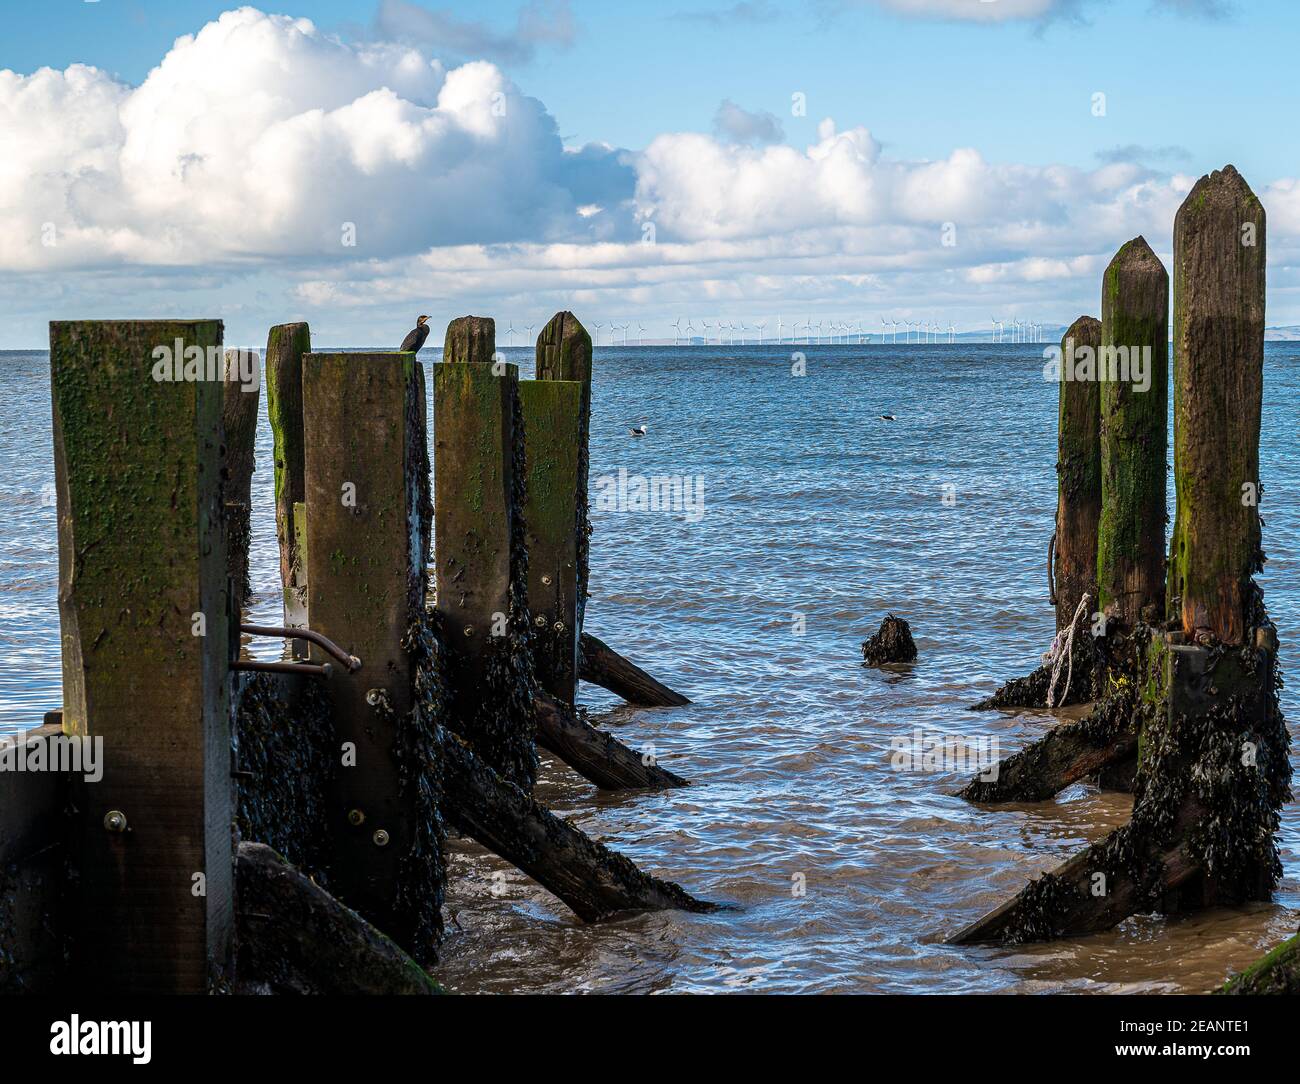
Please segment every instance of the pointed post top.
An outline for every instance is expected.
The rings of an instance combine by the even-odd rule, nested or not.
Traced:
[[[1108,270],[1115,268],[1139,271],[1164,272],[1165,268],[1144,237],[1140,235],[1122,245],[1108,266]]]
[[[1236,206],[1243,202],[1258,204],[1258,199],[1245,179],[1233,165],[1228,164],[1221,170],[1217,170],[1201,177],[1192,188],[1180,209],[1199,210],[1204,207],[1225,206]]]
[[[1066,331],[1064,338],[1075,342],[1100,343],[1101,323],[1097,318],[1083,314],[1075,320]]]
[[[547,323],[538,336],[536,347],[537,379],[577,380],[589,384],[591,371],[592,349],[591,336],[575,315],[568,310],[558,313]]]

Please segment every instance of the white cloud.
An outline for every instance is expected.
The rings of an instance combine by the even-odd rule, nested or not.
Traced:
[[[875,0],[879,5],[902,15],[926,18],[991,23],[1019,20],[1041,20],[1075,9],[1078,0]]]
[[[377,30],[386,38],[418,43],[446,54],[469,58],[486,58],[508,63],[527,63],[541,46],[568,48],[576,37],[576,26],[568,0],[533,1],[520,10],[515,27],[508,33],[495,31],[483,23],[463,20],[448,11],[430,9],[400,0],[382,0],[376,19]]]
[[[413,48],[385,43],[349,44],[322,33],[310,23],[242,8],[179,40],[139,88],[128,87],[92,67],[0,74],[0,126],[16,135],[0,160],[0,306],[27,328],[53,316],[101,315],[104,308],[169,315],[208,307],[253,328],[291,318],[346,319],[353,343],[372,341],[407,308],[450,315],[473,308],[510,314],[570,307],[603,316],[733,305],[764,313],[841,305],[900,314],[916,306],[979,311],[1002,299],[1041,306],[1063,319],[1096,307],[1099,273],[1120,243],[1140,233],[1167,254],[1175,211],[1196,178],[1152,169],[1113,153],[1097,169],[989,162],[974,148],[957,148],[933,162],[891,158],[867,128],[820,123],[815,141],[803,148],[683,132],[661,134],[637,154],[601,144],[564,148],[553,117],[485,60],[448,68]],[[1270,216],[1269,247],[1283,290],[1300,251],[1300,181],[1255,181]],[[343,223],[356,223],[357,247],[341,246]],[[56,226],[57,245],[46,245],[45,223]]]
[[[539,101],[522,95],[492,64],[478,60],[449,71],[412,49],[391,45],[349,45],[321,33],[309,22],[242,8],[179,40],[139,88],[127,88],[94,68],[44,69],[28,77],[0,72],[0,113],[17,138],[0,168],[0,265],[11,269],[88,265],[117,261],[173,265],[256,258],[341,256],[344,223],[355,223],[359,255],[380,256],[448,243],[585,236],[577,206],[616,183],[630,196],[631,177],[607,147],[566,154],[552,118]],[[53,223],[58,244],[49,246],[44,224]]]
[[[780,120],[771,113],[763,111],[753,112],[746,110],[726,98],[719,106],[714,117],[714,132],[720,138],[731,142],[761,144],[780,142],[785,137]]]

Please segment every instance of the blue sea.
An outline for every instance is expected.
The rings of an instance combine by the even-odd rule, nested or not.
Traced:
[[[1205,991],[1294,931],[1300,921],[1300,809],[1289,807],[1280,841],[1286,874],[1275,903],[1167,919],[1139,916],[1097,937],[1012,949],[946,947],[940,940],[1128,817],[1128,798],[1077,784],[1052,802],[980,810],[950,796],[962,774],[891,769],[891,740],[922,732],[972,742],[996,740],[1005,756],[1054,724],[1049,714],[970,713],[966,706],[1034,667],[1053,636],[1044,569],[1055,504],[1056,385],[1043,381],[1041,345],[893,345],[598,348],[594,372],[591,478],[634,494],[638,479],[675,478],[695,503],[647,510],[634,498],[594,507],[587,629],[693,699],[682,709],[630,709],[595,687],[581,692],[597,721],[637,748],[650,742],[663,763],[695,784],[673,792],[604,796],[560,765],[547,762],[538,797],[597,837],[704,897],[737,903],[740,910],[705,916],[655,913],[585,928],[540,887],[467,841],[452,842],[447,941],[437,976],[451,988],[471,992],[756,990],[762,992]],[[0,471],[8,498],[0,526],[0,730],[27,729],[60,703],[56,543],[47,355],[0,354]],[[1260,580],[1282,641],[1283,668],[1300,666],[1290,642],[1300,635],[1300,344],[1268,344],[1262,456],[1267,567]],[[262,422],[255,480],[254,617],[279,619],[269,431]],[[891,611],[910,621],[921,657],[912,668],[865,669],[858,646]],[[504,351],[531,376],[531,350]],[[1283,708],[1300,720],[1296,692],[1286,689]],[[792,374],[793,352],[806,355],[806,376]]]

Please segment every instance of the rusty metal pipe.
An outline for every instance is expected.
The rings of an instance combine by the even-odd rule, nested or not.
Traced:
[[[240,625],[240,632],[255,636],[263,636],[305,640],[318,645],[340,662],[348,672],[355,672],[361,668],[363,662],[357,657],[349,654],[333,642],[321,634],[306,628],[290,628],[252,625]]]
[[[331,663],[319,664],[279,662],[265,662],[239,659],[230,662],[231,671],[249,671],[275,673],[300,674],[310,676],[331,677],[335,668]]]

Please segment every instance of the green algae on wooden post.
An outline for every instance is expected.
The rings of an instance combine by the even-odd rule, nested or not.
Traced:
[[[508,780],[530,790],[537,771],[533,698],[534,689],[527,604],[527,553],[523,526],[524,448],[516,366],[502,362],[496,365],[444,363],[434,366],[434,442],[436,607],[446,646],[449,682],[452,693],[452,726],[490,766]]]
[[[138,993],[200,993],[222,984],[229,972],[233,927],[227,565],[222,501],[222,324],[217,319],[125,322],[80,321],[51,323],[50,361],[58,516],[64,729],[67,733],[103,737],[103,778],[93,785],[75,784],[80,866],[73,963],[87,988]]]
[[[444,343],[443,362],[454,363],[473,363],[486,364],[492,362],[496,351],[494,319],[488,317],[464,316],[453,320],[448,326]]]
[[[388,353],[310,353],[303,357],[303,403],[307,521],[307,585],[312,627],[363,661],[356,673],[336,672],[327,685],[340,761],[331,790],[329,814],[333,851],[330,880],[338,896],[409,950],[423,957],[433,952],[416,913],[402,906],[404,861],[413,850],[427,847],[416,799],[420,788],[437,786],[434,778],[403,779],[400,729],[414,707],[415,666],[407,636],[423,619],[424,569],[420,554],[419,473],[422,461],[414,356]]]
[[[1101,511],[1100,399],[1095,364],[1101,342],[1101,323],[1093,317],[1081,316],[1069,327],[1062,341],[1058,415],[1058,500],[1057,504],[1054,578],[1056,601],[1056,624],[1058,632],[1070,626],[1083,595],[1090,595],[1094,608],[1097,600],[1098,525]]]
[[[227,465],[226,508],[228,534],[228,562],[233,594],[233,613],[237,616],[241,613],[250,590],[249,573],[249,549],[251,538],[251,484],[255,466],[255,448],[261,378],[260,359],[254,350],[226,350],[223,419]]]
[[[1101,501],[1097,566],[1099,609],[1118,620],[1122,630],[1130,630],[1140,623],[1157,624],[1164,612],[1168,399],[1168,274],[1145,240],[1140,236],[1123,245],[1103,275],[1101,350],[1098,360],[1101,421]]]
[[[577,381],[583,385],[578,486],[579,521],[577,590],[579,633],[583,624],[589,579],[589,544],[591,530],[589,520],[589,442],[593,351],[591,336],[572,312],[562,311],[554,316],[541,331],[536,342],[535,369],[537,380]]]
[[[534,626],[534,654],[538,680],[544,691],[570,704],[576,696],[578,669],[578,542],[579,536],[578,493],[583,385],[576,381],[537,380],[519,382],[519,400],[525,423],[527,479],[524,523],[528,554],[528,607]]]
[[[309,324],[299,322],[275,326],[270,329],[265,359],[268,417],[272,433],[277,534],[280,556],[280,574],[283,591],[285,624],[289,626],[306,626],[308,622],[305,595],[305,568],[298,555],[295,541],[299,533],[294,524],[294,506],[304,500],[304,455],[302,407],[302,357],[312,349]]]
[[[1250,631],[1251,575],[1262,568],[1259,460],[1265,318],[1266,220],[1264,208],[1240,174],[1230,165],[1199,180],[1178,211],[1174,229],[1174,463],[1177,509],[1170,551],[1170,617],[1179,617],[1186,635],[1206,634],[1228,645],[1242,644]]]

